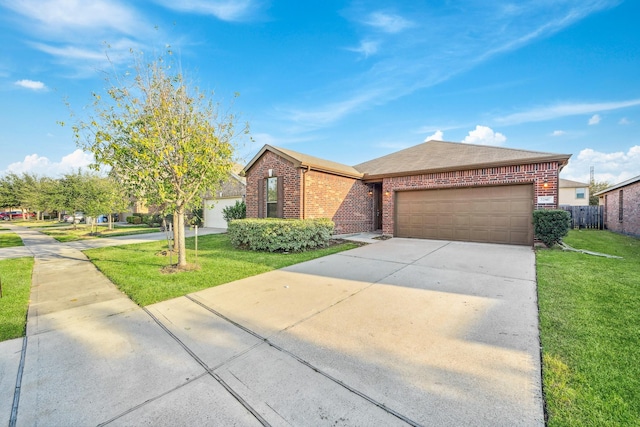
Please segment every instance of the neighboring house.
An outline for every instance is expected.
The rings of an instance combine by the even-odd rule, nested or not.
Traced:
[[[235,173],[230,173],[229,179],[222,183],[221,187],[213,195],[210,191],[205,195],[203,205],[204,227],[219,228],[227,228],[227,224],[223,217],[223,208],[235,205],[236,202],[243,201],[246,193],[246,179]]]
[[[559,201],[559,205],[582,206],[589,206],[589,184],[565,179],[559,179],[559,193],[558,197]]]
[[[287,149],[265,145],[245,167],[247,182],[246,197],[247,217],[317,218],[326,217],[335,221],[335,234],[344,234],[380,230],[387,236],[423,238],[533,245],[532,210],[540,208],[558,208],[558,175],[571,155],[438,141],[429,141],[355,166],[349,166],[303,154]]]
[[[604,206],[604,224],[606,229],[619,233],[640,237],[640,175],[593,194],[599,197],[599,204]]]

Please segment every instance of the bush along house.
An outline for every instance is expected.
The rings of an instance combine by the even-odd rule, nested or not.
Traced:
[[[558,174],[568,161],[570,155],[432,140],[352,167],[266,144],[245,167],[247,218],[329,218],[335,221],[335,234],[379,231],[389,236],[527,245],[533,245],[532,213],[534,209],[554,209],[558,207]]]

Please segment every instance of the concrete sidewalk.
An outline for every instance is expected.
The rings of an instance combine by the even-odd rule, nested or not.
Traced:
[[[543,426],[543,420],[533,252],[524,247],[403,239],[392,239],[242,280],[142,308],[129,301],[76,250],[66,245],[50,245],[46,236],[31,235],[24,240],[36,257],[24,368],[17,420],[17,425],[510,425]],[[0,354],[19,355],[18,340],[0,344]],[[4,377],[0,376],[0,399],[8,398]],[[13,369],[3,362],[0,373]]]

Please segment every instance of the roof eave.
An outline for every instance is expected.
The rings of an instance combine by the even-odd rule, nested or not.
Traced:
[[[559,171],[566,165],[571,155],[557,155],[559,156],[534,158],[509,161],[505,161],[463,165],[440,168],[436,168],[411,171],[403,171],[387,173],[375,174],[370,175],[365,173],[363,179],[363,180],[368,182],[375,181],[385,178],[419,175],[448,172],[463,170],[470,170],[486,168],[507,166],[514,165],[521,165],[545,162],[559,162]]]

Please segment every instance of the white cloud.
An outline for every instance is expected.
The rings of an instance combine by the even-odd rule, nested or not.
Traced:
[[[14,84],[21,87],[37,91],[42,90],[47,90],[47,89],[46,85],[42,82],[25,79],[17,81]]]
[[[397,33],[414,26],[414,23],[398,15],[381,12],[372,12],[364,22],[365,24],[387,33]]]
[[[619,120],[618,124],[623,125],[628,125],[632,123],[632,122],[625,117],[624,117]]]
[[[431,135],[426,137],[424,141],[425,142],[432,140],[441,141],[443,140],[443,135],[444,137],[443,131],[439,130],[436,131],[436,132]]]
[[[551,133],[551,137],[552,136],[556,137],[561,136],[566,134],[566,132],[562,130],[555,130]]]
[[[368,57],[373,54],[377,53],[379,44],[377,41],[371,41],[363,40],[358,47],[352,48],[347,48],[347,50],[362,54],[364,57]]]
[[[564,104],[535,108],[530,110],[512,114],[494,119],[496,122],[505,125],[512,125],[524,123],[551,120],[569,116],[580,115],[626,108],[640,105],[640,99],[631,99],[633,100],[594,103],[584,103]]]
[[[475,129],[469,132],[469,134],[464,138],[463,142],[473,144],[498,146],[503,144],[507,140],[506,136],[499,132],[495,132],[490,128],[485,126],[477,125]]]
[[[629,148],[626,152],[622,151],[610,152],[601,152],[588,148],[581,150],[578,155],[571,158],[568,165],[563,170],[561,174],[563,178],[571,179],[584,182],[589,182],[590,176],[590,167],[594,166],[594,174],[596,181],[606,181],[613,185],[636,176],[640,175],[640,145],[636,145]]]
[[[129,34],[136,34],[140,29],[140,23],[142,19],[132,8],[117,0],[94,0],[90,1],[72,0],[25,0],[21,1],[3,2],[6,7],[35,21],[35,30],[50,33],[67,32],[78,29],[89,30],[94,32],[104,29],[115,30]]]
[[[19,174],[25,172],[33,173],[40,175],[56,177],[62,174],[71,172],[80,168],[87,168],[93,161],[93,156],[78,149],[73,152],[65,156],[58,162],[53,162],[46,157],[37,154],[27,155],[23,161],[10,164],[7,168],[6,172],[13,172]]]
[[[245,20],[257,10],[259,5],[256,1],[250,0],[182,0],[178,1],[172,0],[154,0],[159,4],[170,9],[182,12],[212,15],[221,20],[226,21],[240,21]]]
[[[601,120],[601,116],[599,114],[595,114],[589,119],[588,124],[589,125],[595,125],[599,124]]]

